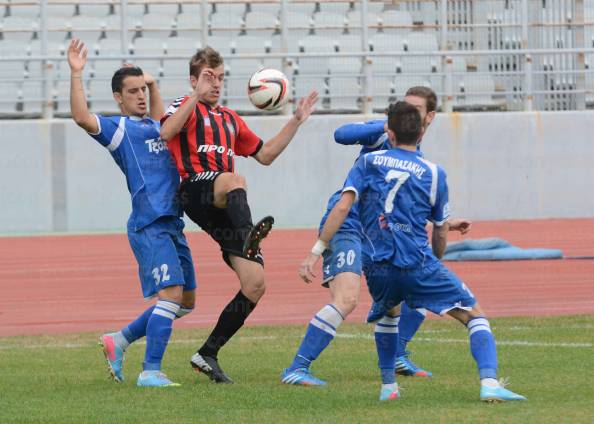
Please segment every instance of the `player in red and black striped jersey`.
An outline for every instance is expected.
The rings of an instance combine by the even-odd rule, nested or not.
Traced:
[[[213,48],[207,47],[198,51],[190,60],[190,80],[193,90],[191,94],[178,98],[170,105],[161,121],[161,138],[168,141],[168,147],[174,158],[179,172],[183,180],[180,186],[180,199],[186,214],[213,238],[220,245],[224,260],[237,273],[242,288],[223,311],[214,329],[204,344],[191,359],[192,366],[218,383],[228,383],[232,382],[221,369],[217,360],[218,351],[241,327],[265,291],[263,259],[259,251],[259,243],[267,234],[273,223],[272,217],[266,217],[254,226],[247,200],[245,177],[234,173],[234,155],[251,156],[264,165],[270,165],[288,145],[297,132],[300,125],[308,119],[318,98],[318,94],[314,91],[300,101],[292,117],[278,133],[265,143],[252,132],[240,116],[234,111],[218,104],[222,89],[225,71],[222,57]]]

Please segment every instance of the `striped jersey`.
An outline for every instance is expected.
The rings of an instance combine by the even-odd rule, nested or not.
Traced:
[[[181,131],[167,142],[170,152],[174,158],[179,173],[183,179],[199,174],[219,172],[234,172],[234,155],[246,156],[253,156],[261,149],[263,142],[257,135],[252,132],[244,121],[235,111],[219,105],[214,108],[204,102],[198,102]],[[161,124],[177,111],[190,97],[182,96],[173,101],[161,120]]]

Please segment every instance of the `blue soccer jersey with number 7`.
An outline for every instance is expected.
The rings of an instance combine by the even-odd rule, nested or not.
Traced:
[[[370,153],[360,157],[351,170],[346,180],[343,191],[355,191],[358,203],[352,206],[358,210],[364,234],[371,242],[370,258],[373,262],[388,261],[399,267],[414,268],[438,260],[432,253],[425,227],[428,220],[439,226],[449,219],[448,190],[445,171],[440,167],[423,158],[420,153],[397,148]]]

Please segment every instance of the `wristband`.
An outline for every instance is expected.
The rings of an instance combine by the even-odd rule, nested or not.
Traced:
[[[311,253],[317,256],[321,256],[323,253],[327,248],[327,244],[321,240],[318,239],[314,245],[311,250]]]

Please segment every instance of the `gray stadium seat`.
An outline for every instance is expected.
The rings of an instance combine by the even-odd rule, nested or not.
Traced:
[[[303,57],[298,59],[299,69],[299,74],[318,75],[326,75],[329,70],[329,56],[323,56],[321,57]],[[330,54],[335,52],[335,42],[331,38],[314,35],[303,38],[300,41],[301,46],[306,53],[328,53]]]
[[[245,111],[250,112],[258,110],[250,103],[247,93],[248,77],[241,77],[239,78],[230,78],[225,80],[227,102],[227,106],[233,109],[241,112]]]
[[[331,57],[329,60],[329,69],[331,75],[343,75],[358,76],[361,72],[361,59],[356,57]]]
[[[2,63],[2,66],[0,66],[0,79],[22,79],[25,75],[25,62],[20,60],[18,61],[7,61]]]
[[[53,100],[55,104],[55,112],[61,114],[71,114],[69,98],[70,90],[70,80],[60,80],[55,83],[53,94]]]
[[[261,60],[257,59],[247,59],[231,59],[227,60],[226,67],[231,77],[240,77],[245,79],[247,85],[247,80],[253,73],[262,68],[262,64]]]
[[[199,14],[188,13],[184,12],[184,13],[177,15],[176,26],[178,30],[192,30],[199,31],[202,27],[202,22],[201,18]]]
[[[209,25],[211,30],[213,34],[217,33],[226,32],[237,33],[241,30],[243,23],[242,14],[234,14],[230,13],[221,12],[210,15]]]
[[[40,81],[24,81],[21,88],[21,94],[20,98],[22,103],[23,108],[23,112],[27,114],[33,114],[37,115],[41,113],[42,109],[43,96],[42,89],[42,85]]]
[[[164,55],[165,49],[165,42],[161,38],[141,37],[135,39],[132,49],[135,56],[160,56]],[[161,72],[162,63],[161,59],[134,59],[134,64],[156,76]]]
[[[394,80],[394,88],[395,96],[401,101],[408,89],[414,86],[420,86],[431,87],[428,79],[422,77],[414,76],[396,76]]]
[[[329,79],[329,87],[330,109],[337,111],[352,111],[356,112],[360,110],[358,101],[362,94],[358,78],[354,77],[335,77]]]
[[[491,93],[495,92],[495,84],[493,78],[489,75],[465,75],[462,82],[461,87],[465,95],[465,106],[486,106],[493,105],[494,103]]]
[[[0,98],[0,114],[12,114],[17,112],[17,106],[19,94],[19,89],[18,85],[13,82],[0,82],[0,91],[3,94]]]
[[[34,19],[38,18],[40,10],[39,6],[35,5],[25,4],[11,4],[7,9],[10,13],[10,15],[4,15],[6,16],[19,17],[23,18]]]
[[[291,12],[293,11],[287,13],[288,26],[291,30],[292,28],[297,29],[312,29],[312,20],[311,15],[306,14],[301,12]]]
[[[27,18],[13,17],[9,16],[4,18],[2,22],[2,35],[4,40],[26,42],[32,39],[33,35],[38,29],[37,21],[32,19]]]
[[[171,35],[175,22],[174,15],[163,15],[154,13],[150,13],[142,16],[141,26],[143,37],[166,38]]]
[[[93,43],[99,40],[103,32],[104,22],[103,22],[95,17],[78,15],[69,18],[68,25],[71,30],[71,38],[78,38],[88,43]]]
[[[173,79],[160,79],[160,87],[161,95],[166,106],[167,106],[174,100],[179,97],[191,93],[191,88],[187,74],[186,70],[186,77],[181,77]]]
[[[369,2],[368,3],[368,11],[374,13],[378,14],[382,12],[384,9],[384,2],[382,1],[371,1]],[[360,11],[362,7],[361,2],[357,1],[353,2],[353,10],[355,10]]]
[[[105,79],[99,80],[90,80],[89,87],[88,98],[91,104],[90,110],[95,113],[118,113],[119,111],[116,103],[113,97],[111,89],[111,80]]]
[[[167,59],[163,61],[163,75],[167,78],[189,77],[189,59]]]
[[[354,11],[350,11],[347,16],[348,22],[348,28],[361,28],[361,22],[362,16],[360,11],[356,10]],[[370,28],[377,28],[379,25],[379,17],[377,13],[369,12],[367,18],[367,23]]]
[[[109,4],[97,4],[79,3],[79,12],[81,16],[94,17],[100,17],[98,18],[106,17],[110,13],[110,9]]]
[[[312,90],[316,90],[320,96],[320,100],[318,104],[317,109],[323,109],[325,105],[327,97],[326,90],[325,78],[320,78],[308,76],[295,75],[294,80],[294,97],[295,101],[293,107],[298,103],[299,99],[304,97],[308,95]]]
[[[362,51],[361,35],[344,34],[337,38],[338,47],[340,52],[358,52]]]
[[[233,34],[229,33],[221,33],[223,34],[209,36],[207,40],[207,44],[218,51],[222,54],[230,54],[232,51],[232,46]]]
[[[407,11],[393,10],[387,10],[382,13],[380,17],[380,21],[381,27],[383,32],[387,34],[405,34],[411,31],[411,27],[413,23],[411,14]],[[403,26],[407,28],[399,28]]]
[[[201,47],[201,43],[199,39],[195,38],[175,37],[170,37],[165,40],[165,46],[167,54],[171,56],[178,55],[190,57],[192,55]]]
[[[371,86],[372,97],[371,106],[372,110],[377,111],[383,112],[387,107],[394,97],[393,90],[393,78],[389,77],[379,77],[373,76]]]
[[[293,2],[289,2],[288,7],[288,12],[293,13],[300,13],[308,15],[311,15],[314,11],[315,7],[315,3],[311,2],[303,3]]]
[[[48,17],[56,19],[57,18],[68,18],[73,16],[75,12],[75,8],[74,4],[51,4],[51,3],[47,5],[47,13]]]
[[[216,13],[228,14],[228,15],[232,14],[234,15],[243,16],[246,10],[245,3],[214,3],[216,9]]]
[[[265,12],[251,12],[246,15],[245,22],[245,29],[248,33],[253,30],[275,30],[278,26],[278,22],[277,15]]]
[[[174,3],[170,3],[160,4],[157,3],[153,4],[148,4],[148,10],[149,14],[154,14],[164,16],[168,16],[175,17],[179,13],[181,9],[180,4]]]
[[[320,10],[321,12],[326,13],[345,14],[350,8],[350,2],[331,2],[323,1],[319,2]]]
[[[276,17],[280,12],[281,8],[280,7],[280,3],[249,3],[251,12],[263,12],[275,15]]]
[[[234,39],[235,51],[237,54],[248,53],[265,53],[267,48],[270,48],[270,41],[263,36],[249,35],[242,35],[244,36],[239,36]]]

